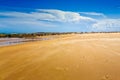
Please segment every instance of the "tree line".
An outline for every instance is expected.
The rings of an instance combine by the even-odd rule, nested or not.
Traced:
[[[10,38],[34,38],[38,36],[44,36],[55,35],[59,35],[72,34],[78,34],[91,33],[120,33],[118,32],[40,32],[36,33],[14,33],[8,34],[0,33],[0,38],[7,38],[5,37]]]
[[[55,33],[51,32],[41,32],[37,33],[21,33],[17,34],[19,33],[7,34],[2,33],[4,34],[1,33],[0,36],[0,38],[7,38],[5,37],[10,38],[15,38],[13,37],[17,38],[15,37],[20,38],[34,38],[38,36],[43,36],[56,35],[61,35],[68,34],[72,34],[73,32],[69,32],[59,33],[55,32],[57,33],[53,32]],[[76,32],[74,32],[74,33],[75,33]]]

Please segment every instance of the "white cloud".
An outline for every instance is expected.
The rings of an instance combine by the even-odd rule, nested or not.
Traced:
[[[50,15],[52,15],[52,20],[51,17],[48,17],[46,18],[52,21],[53,20],[63,22],[78,22],[82,20],[93,21],[95,21],[95,19],[88,17],[82,16],[78,13],[76,12],[64,11],[60,10],[48,9],[50,10],[46,9],[38,9],[38,11],[42,13],[46,13]]]
[[[79,12],[79,13],[88,15],[97,16],[101,16],[107,18],[105,17],[107,16],[102,13],[92,12]]]
[[[89,23],[97,21],[95,19],[88,17],[82,16],[78,13],[77,12],[65,11],[60,10],[46,9],[40,9],[38,10],[37,10],[33,12],[25,13],[27,12],[17,12],[13,11],[5,12],[0,12],[0,16],[3,16],[3,18],[0,18],[0,30],[8,29],[12,30],[11,29],[17,30],[15,29],[19,30],[17,29],[21,30],[21,28],[28,30],[31,29],[35,29],[39,30],[43,31],[41,30],[46,30],[46,28],[50,29],[51,28],[58,28],[55,30],[60,29],[62,28],[60,27],[64,28],[62,27],[68,27],[64,25],[68,25],[70,26],[69,28],[73,26],[87,26],[91,25]]]
[[[63,11],[59,10],[47,9],[40,9],[35,12],[28,13],[22,12],[0,12],[0,15],[5,16],[7,16],[19,19],[24,19],[28,20],[26,19],[33,20],[46,20],[51,21],[66,22],[78,22],[83,20],[90,21],[94,21],[95,19],[88,17],[82,16],[78,13],[77,12]]]
[[[11,27],[21,25],[21,27],[25,26],[23,27],[27,26],[31,26],[34,27],[34,28],[39,26],[42,27],[54,27],[55,25],[49,22],[39,21],[35,20],[21,19],[17,19],[19,18],[15,19],[17,18],[12,18],[8,19],[3,19],[1,20],[0,18],[0,23],[1,25],[0,28],[1,26],[5,27],[3,26]]]
[[[79,12],[65,11],[53,9],[37,9],[36,11],[27,13],[25,12],[17,12],[13,11],[7,12],[0,12],[0,16],[4,16],[1,18],[0,19],[0,28],[5,27],[5,26],[9,28],[13,27],[16,28],[17,28],[17,26],[25,27],[28,26],[27,28],[29,28],[29,26],[33,28],[40,27],[66,27],[66,25],[68,25],[72,27],[73,26],[81,27],[80,28],[81,30],[86,28],[86,30],[89,31],[91,30],[87,30],[87,29],[91,29],[90,28],[94,30],[119,30],[120,32],[120,19],[106,19],[108,18],[96,19],[89,17],[80,15],[83,14],[92,15],[106,17],[103,13],[89,12],[83,12],[77,13]]]
[[[92,28],[95,30],[104,31],[120,31],[120,19],[104,19],[106,20],[101,20],[94,24],[93,24]]]

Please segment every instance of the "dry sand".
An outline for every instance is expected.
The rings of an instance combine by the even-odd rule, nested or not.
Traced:
[[[0,47],[0,80],[120,80],[120,33],[100,33],[102,34],[96,33],[98,34],[76,34],[64,36],[61,37],[53,40],[44,41],[32,42],[21,44],[3,47]]]

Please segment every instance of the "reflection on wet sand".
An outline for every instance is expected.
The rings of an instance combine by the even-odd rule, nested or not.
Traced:
[[[0,38],[0,46],[6,46],[18,44],[26,42],[30,42],[44,40],[49,40],[53,38],[27,38],[29,39],[25,38]]]

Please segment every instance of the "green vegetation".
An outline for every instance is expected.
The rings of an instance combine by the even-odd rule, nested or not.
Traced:
[[[0,34],[0,38],[6,38],[4,37],[13,38],[15,37],[20,38],[34,38],[38,36],[43,36],[56,35],[61,35],[68,34],[72,34],[73,32],[67,32],[61,33],[57,33],[53,32],[55,33],[51,32],[41,32],[37,33],[25,33],[17,34],[19,33],[9,34]],[[75,33],[76,32],[74,32],[74,33]]]
[[[118,32],[40,32],[36,33],[16,33],[8,34],[0,33],[0,38],[7,38],[5,37],[12,38],[34,38],[38,36],[44,36],[55,35],[59,35],[72,34],[78,34],[91,33],[120,33]]]

